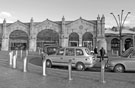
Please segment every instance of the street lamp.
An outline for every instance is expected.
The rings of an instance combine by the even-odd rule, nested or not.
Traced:
[[[113,15],[114,18],[117,24],[117,27],[119,27],[119,37],[120,41],[119,48],[119,56],[121,56],[122,52],[122,32],[123,26],[127,17],[131,12],[128,12],[124,18],[123,20],[123,14],[124,10],[122,10],[120,16],[118,13],[118,18],[117,20],[116,16],[112,13],[109,14]]]

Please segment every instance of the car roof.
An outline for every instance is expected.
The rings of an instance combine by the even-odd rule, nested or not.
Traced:
[[[88,47],[60,47],[63,48],[78,48],[82,49],[82,48],[86,49]]]

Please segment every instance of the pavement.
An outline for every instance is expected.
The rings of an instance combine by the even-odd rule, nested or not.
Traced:
[[[18,56],[17,61],[17,68],[15,69],[9,66],[9,56],[5,54],[7,56],[0,57],[0,88],[135,88],[135,83],[134,81],[128,82],[130,81],[123,81],[107,78],[105,78],[106,83],[102,83],[100,75],[100,72],[82,71],[72,71],[72,79],[74,80],[68,80],[68,70],[58,69],[51,68],[47,68],[47,76],[43,76],[42,73],[42,67],[40,66],[34,65],[30,63],[28,65],[28,70],[27,72],[23,72],[23,65],[22,58],[21,60]],[[4,53],[0,54],[0,55],[1,56]]]

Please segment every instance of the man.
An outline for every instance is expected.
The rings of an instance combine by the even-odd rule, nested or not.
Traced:
[[[97,47],[95,47],[94,50],[94,54],[98,54],[97,49]]]
[[[94,56],[97,60],[98,50],[97,52],[97,47],[95,47],[94,50]]]
[[[102,47],[100,50],[101,61],[102,59],[103,61],[105,53],[105,49]]]

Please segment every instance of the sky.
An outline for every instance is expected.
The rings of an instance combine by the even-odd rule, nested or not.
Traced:
[[[124,19],[127,13],[130,12],[132,13],[128,15],[126,20],[124,24],[124,26],[135,27],[135,1],[133,0],[0,0],[0,23],[2,23],[4,18],[5,18],[7,22],[11,23],[16,21],[19,20],[22,22],[30,22],[30,20],[33,16],[34,22],[41,22],[47,19],[54,21],[61,21],[63,16],[64,16],[66,21],[73,21],[80,18],[81,16],[83,19],[90,20],[96,20],[98,15],[101,17],[103,14],[105,17],[105,26],[106,28],[110,28],[114,26],[117,26],[116,22],[114,18],[110,13],[113,12],[117,19],[118,21],[118,14],[120,15],[122,10],[124,10],[122,18]]]

